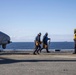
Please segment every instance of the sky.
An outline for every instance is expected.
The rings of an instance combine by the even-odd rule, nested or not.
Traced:
[[[33,42],[38,33],[40,32],[42,33],[41,40],[47,31],[49,35],[47,36],[51,38],[51,41],[73,41],[74,30],[76,27],[76,0],[0,0],[0,31],[1,31],[7,34],[11,37],[11,41],[16,42]]]

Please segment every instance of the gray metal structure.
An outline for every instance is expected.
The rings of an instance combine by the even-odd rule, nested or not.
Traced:
[[[3,49],[5,49],[7,44],[11,43],[10,38],[8,35],[0,31],[0,45],[1,45]]]

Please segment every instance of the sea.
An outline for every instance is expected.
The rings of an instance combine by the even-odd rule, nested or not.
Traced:
[[[23,50],[28,50],[26,49],[30,50],[29,49],[33,50],[35,47],[35,46],[34,42],[13,42],[9,44],[7,44],[6,49],[13,50],[11,49],[16,50],[18,49]],[[50,44],[48,43],[49,50],[50,49],[67,49],[71,50],[74,49],[74,42],[51,42]]]

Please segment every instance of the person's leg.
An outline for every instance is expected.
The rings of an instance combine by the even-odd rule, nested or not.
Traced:
[[[48,51],[48,46],[47,44],[46,51],[48,53],[50,53],[49,49]]]
[[[33,53],[35,56],[38,48],[38,46],[35,46],[35,49]]]
[[[40,53],[44,48],[45,50],[45,44],[43,42],[43,45],[41,49],[40,48]]]
[[[40,50],[41,50],[41,46],[39,44],[37,51],[38,55]]]
[[[40,48],[40,54],[41,52],[41,51],[45,48]]]
[[[76,53],[76,41],[75,44],[75,52],[73,53]]]

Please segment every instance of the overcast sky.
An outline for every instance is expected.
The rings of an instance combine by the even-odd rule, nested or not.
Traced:
[[[12,41],[23,42],[35,41],[34,40],[35,38],[38,33],[41,32],[42,34],[42,38],[43,36],[47,31],[49,35],[49,36],[51,39],[51,41],[73,41],[73,32],[75,27],[76,29],[76,0],[0,0],[0,31],[1,31],[9,35],[10,36]]]

